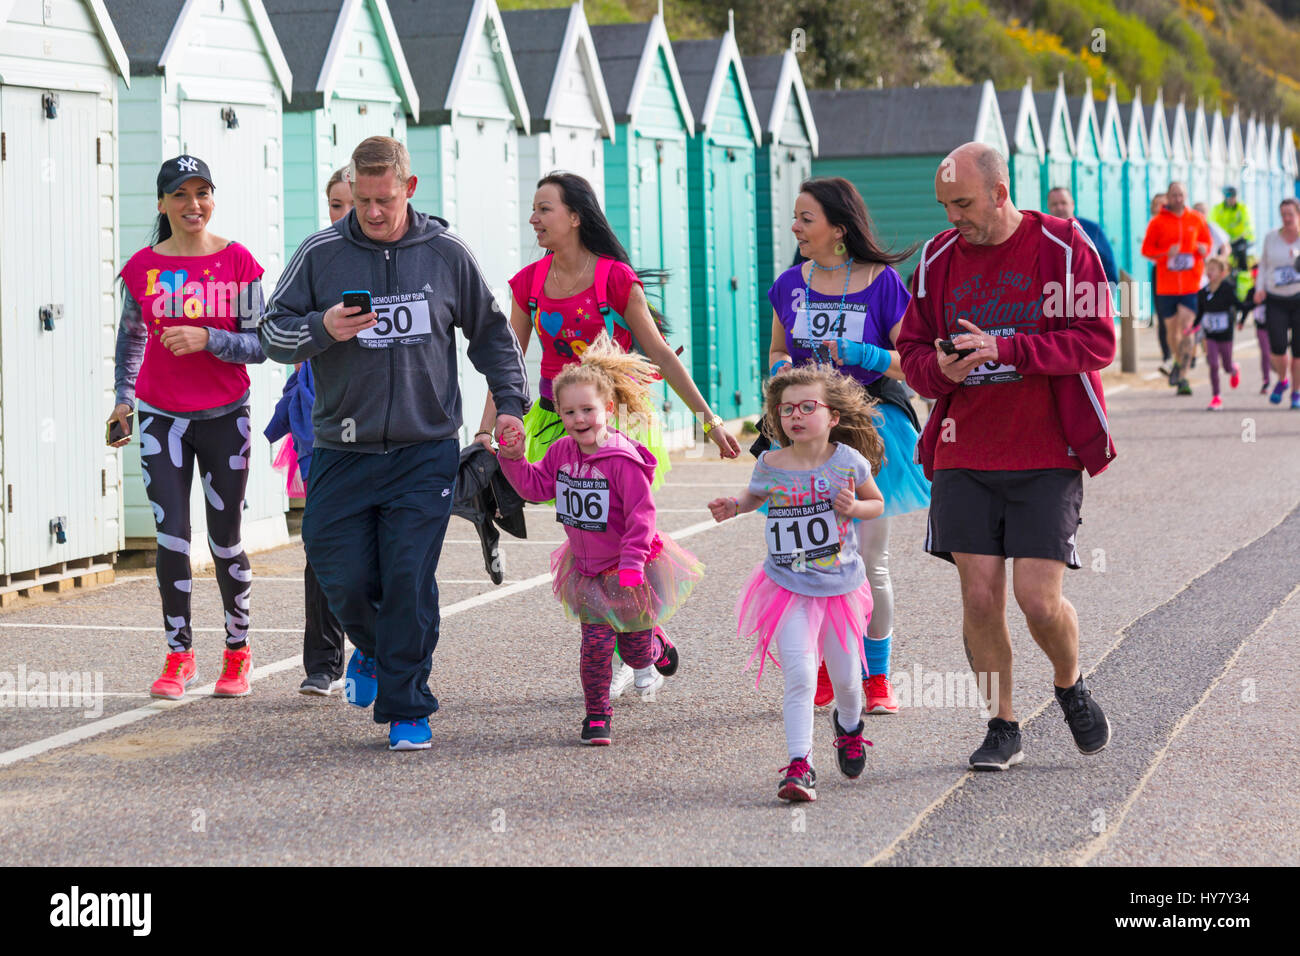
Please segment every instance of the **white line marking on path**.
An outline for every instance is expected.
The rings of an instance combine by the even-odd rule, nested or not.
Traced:
[[[0,753],[0,767],[6,766],[178,708],[199,700],[210,699],[216,682],[192,690],[180,701],[154,701],[149,704]],[[548,572],[457,602],[440,610],[443,619],[550,582],[552,576]],[[301,666],[301,654],[264,665],[255,665],[249,681],[256,681]],[[0,627],[30,627],[35,628],[155,631],[159,628],[118,628],[84,625],[0,623]],[[711,519],[668,533],[677,541],[720,526]],[[251,633],[301,633],[301,628],[277,628],[273,629],[251,629]],[[193,631],[219,631],[224,633],[224,628],[194,628]]]

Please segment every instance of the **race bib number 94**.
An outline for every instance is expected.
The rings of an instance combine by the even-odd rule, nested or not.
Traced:
[[[804,559],[813,560],[829,556],[840,552],[840,540],[838,527],[830,499],[805,505],[784,507],[768,507],[766,537],[769,553],[778,566],[791,566],[801,554]]]
[[[555,499],[557,521],[567,526],[586,531],[603,532],[607,530],[610,501],[608,481],[602,477],[577,478],[561,472],[557,474]]]
[[[810,350],[815,342],[841,337],[856,342],[864,341],[866,314],[865,308],[859,304],[846,304],[841,312],[838,302],[816,304],[811,308],[796,308],[794,325],[791,333],[796,345]]]
[[[425,344],[431,341],[431,320],[429,306],[424,292],[419,292],[372,298],[372,308],[377,317],[376,325],[357,334],[357,339],[360,345],[367,348],[376,349]]]

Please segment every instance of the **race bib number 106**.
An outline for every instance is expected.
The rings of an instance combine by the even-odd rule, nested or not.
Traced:
[[[377,349],[424,344],[431,341],[431,322],[429,305],[425,293],[418,292],[372,298],[372,308],[377,317],[376,325],[357,334],[358,343],[365,348]]]
[[[567,526],[586,531],[603,532],[607,530],[610,499],[608,481],[603,477],[577,478],[561,472],[556,475],[556,520]]]

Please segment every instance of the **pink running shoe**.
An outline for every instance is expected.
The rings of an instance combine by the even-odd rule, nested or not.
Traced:
[[[899,713],[900,705],[892,691],[892,687],[887,676],[882,674],[869,676],[863,683],[865,704],[864,710],[869,715],[890,715]]]
[[[173,652],[167,655],[162,674],[151,686],[150,695],[155,698],[173,700],[179,700],[183,698],[186,689],[196,681],[198,673],[193,651]]]
[[[816,800],[816,772],[805,758],[795,758],[779,771],[785,775],[779,786],[778,798],[793,802],[811,802]]]
[[[1222,407],[1222,403],[1221,399],[1218,395],[1214,395],[1207,407],[1207,411],[1219,411]]]
[[[1240,383],[1240,366],[1238,363],[1234,363],[1232,373],[1229,384],[1231,389],[1237,389]]]
[[[239,650],[224,650],[222,676],[218,679],[213,692],[213,697],[242,697],[250,694],[251,658],[251,649],[247,645]]]

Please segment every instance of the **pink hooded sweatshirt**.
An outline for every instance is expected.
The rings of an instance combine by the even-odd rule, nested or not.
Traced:
[[[533,465],[524,459],[511,460],[499,455],[498,460],[503,473],[523,498],[536,502],[556,498],[557,516],[564,524],[578,569],[589,577],[613,569],[643,572],[656,536],[655,506],[650,490],[657,460],[644,446],[611,428],[607,443],[590,455],[584,454],[572,437],[564,436],[552,444],[541,461]]]

